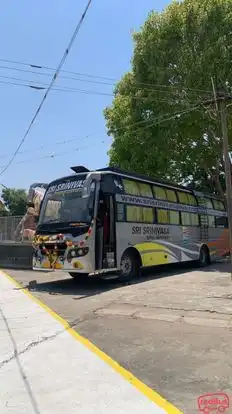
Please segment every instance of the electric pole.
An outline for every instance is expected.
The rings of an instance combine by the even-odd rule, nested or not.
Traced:
[[[231,163],[229,153],[228,133],[227,124],[227,110],[226,101],[228,100],[224,93],[220,93],[217,100],[219,108],[221,120],[222,135],[223,141],[223,149],[224,157],[225,171],[226,193],[227,205],[228,219],[229,241],[230,254],[231,268],[231,280],[232,278],[232,195],[231,172]]]

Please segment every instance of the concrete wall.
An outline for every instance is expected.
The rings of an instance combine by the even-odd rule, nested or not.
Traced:
[[[4,242],[0,242],[0,268],[9,268],[28,269],[32,269],[32,255],[33,251],[31,243]]]

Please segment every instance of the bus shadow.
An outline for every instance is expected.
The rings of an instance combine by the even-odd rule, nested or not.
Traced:
[[[144,269],[141,276],[129,282],[121,282],[116,279],[108,279],[92,278],[80,279],[80,280],[71,278],[59,279],[52,281],[37,283],[37,280],[32,281],[25,287],[31,291],[40,292],[45,292],[51,295],[67,295],[72,296],[74,300],[81,300],[92,296],[101,294],[108,291],[113,290],[127,286],[144,283],[148,281],[153,280],[175,276],[175,275],[182,276],[189,272],[197,270],[207,272],[229,272],[230,264],[226,263],[217,263],[205,268],[199,268],[199,263],[182,263],[158,266],[154,268]]]

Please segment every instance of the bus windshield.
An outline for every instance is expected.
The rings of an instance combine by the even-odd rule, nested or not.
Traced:
[[[79,222],[88,223],[91,221],[93,213],[94,193],[95,186],[93,181],[91,185],[89,193],[85,193],[83,185],[83,180],[76,181],[62,182],[57,185],[50,186],[47,190],[41,209],[38,225],[44,225],[52,223],[60,223]]]

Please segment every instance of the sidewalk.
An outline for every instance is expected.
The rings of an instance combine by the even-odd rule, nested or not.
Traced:
[[[63,320],[28,295],[3,273],[0,270],[0,414],[50,414],[54,413],[113,414],[126,414],[132,412],[136,414],[147,414],[180,413],[177,409],[131,375],[110,358],[72,330]]]

